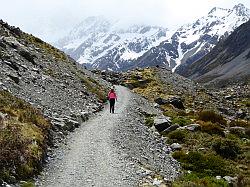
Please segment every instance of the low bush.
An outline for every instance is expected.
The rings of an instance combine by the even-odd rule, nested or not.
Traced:
[[[9,93],[4,91],[0,91],[0,111],[7,115],[0,129],[0,179],[10,183],[14,183],[13,178],[16,180],[21,180],[29,178],[38,173],[40,169],[42,160],[44,156],[45,150],[47,146],[48,130],[50,127],[50,123],[42,116],[41,112],[34,108],[29,104],[20,99],[13,96]]]
[[[178,180],[173,183],[173,187],[228,187],[228,183],[223,179],[219,179],[219,180],[214,177],[208,177],[210,176],[204,177],[202,177],[202,178],[193,173],[186,173]]]
[[[167,136],[169,137],[170,141],[169,143],[177,142],[179,143],[183,143],[185,141],[185,137],[186,137],[188,132],[185,130],[177,130],[170,132]]]
[[[224,158],[228,158],[233,159],[237,158],[237,155],[240,154],[240,149],[241,151],[240,145],[235,141],[230,139],[226,139],[218,138],[220,139],[215,139],[212,145],[214,151],[218,154]]]
[[[184,117],[176,117],[172,119],[172,123],[175,124],[179,124],[181,126],[185,126],[186,125],[191,124],[192,121],[191,120]]]
[[[146,126],[151,127],[154,125],[154,118],[150,116],[149,116],[145,118],[145,122]]]
[[[248,121],[240,120],[234,120],[230,122],[229,125],[229,126],[233,127],[237,126],[240,127],[244,127],[245,128],[250,127],[250,123]]]
[[[216,134],[223,136],[224,136],[224,130],[219,124],[210,122],[204,122],[202,123],[203,122],[199,123],[201,126],[201,131],[204,132],[205,132],[211,135]]]
[[[223,176],[230,175],[233,171],[234,170],[227,168],[231,166],[230,165],[229,163],[219,156],[217,156],[213,154],[206,154],[194,151],[190,152],[187,154],[181,151],[173,153],[173,158],[174,158],[181,162],[182,167],[186,170],[189,170],[195,173],[198,177],[215,176]]]
[[[214,123],[218,123],[222,125],[226,125],[227,123],[225,119],[220,115],[216,113],[213,111],[206,110],[201,112],[198,115],[198,120],[201,120],[205,122],[209,122],[209,121]]]

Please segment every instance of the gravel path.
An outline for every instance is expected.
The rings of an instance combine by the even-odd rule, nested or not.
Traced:
[[[124,87],[118,86],[116,88],[118,97],[118,101],[116,104],[115,114],[110,114],[108,106],[106,106],[104,110],[88,121],[84,123],[81,127],[71,134],[70,134],[66,145],[55,152],[55,156],[49,163],[42,174],[39,178],[38,186],[68,187],[71,186],[92,186],[105,187],[122,186],[120,187],[138,186],[140,181],[144,176],[145,172],[149,175],[148,169],[143,172],[140,159],[141,154],[136,158],[131,155],[139,151],[137,150],[141,144],[148,144],[143,140],[148,139],[143,132],[143,139],[127,139],[135,136],[134,130],[131,130],[132,119],[129,118],[130,122],[126,122],[128,111],[134,109],[138,110],[140,109],[131,106],[135,100],[132,93]],[[165,159],[167,153],[163,152],[164,156],[159,156],[155,159],[156,163],[158,157],[165,160],[164,163],[158,161],[158,165],[164,164],[169,162],[169,165],[164,166],[166,169],[170,179],[175,178],[178,172],[173,166],[177,164],[173,160]],[[143,124],[143,128],[137,132],[145,131],[145,127]],[[149,137],[150,141],[154,141],[153,138]],[[127,132],[132,134],[125,136]],[[148,155],[142,155],[143,159]],[[136,123],[139,124],[138,119],[136,119]],[[151,166],[147,164],[147,169]],[[165,169],[160,168],[160,172]],[[151,142],[150,145],[155,144]]]

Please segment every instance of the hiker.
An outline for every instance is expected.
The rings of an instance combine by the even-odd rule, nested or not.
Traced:
[[[115,100],[116,101],[117,101],[117,97],[115,91],[114,92],[114,88],[113,86],[108,94],[108,98],[110,103],[110,114],[111,112],[114,113]]]

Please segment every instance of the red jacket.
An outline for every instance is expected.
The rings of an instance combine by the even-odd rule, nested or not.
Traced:
[[[117,99],[116,93],[115,92],[111,92],[111,90],[108,95],[108,98],[111,99]]]

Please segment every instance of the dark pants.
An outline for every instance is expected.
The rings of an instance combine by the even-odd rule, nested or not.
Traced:
[[[110,114],[111,112],[114,113],[114,111],[115,99],[111,99],[109,100],[110,104]]]

